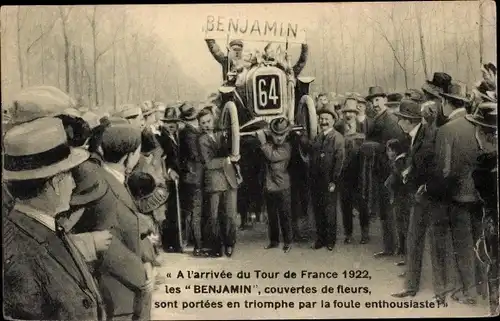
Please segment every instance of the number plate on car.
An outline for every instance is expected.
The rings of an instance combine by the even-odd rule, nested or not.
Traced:
[[[281,91],[280,80],[278,75],[258,75],[255,80],[256,82],[256,97],[255,97],[258,109],[268,110],[273,109],[279,109],[281,105]]]

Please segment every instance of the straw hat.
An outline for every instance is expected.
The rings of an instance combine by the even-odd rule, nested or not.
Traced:
[[[4,179],[9,180],[26,180],[52,177],[59,173],[70,170],[89,158],[89,153],[82,149],[69,147],[66,132],[60,119],[54,118],[44,117],[17,126],[9,130],[4,137]],[[35,139],[40,137],[44,139]]]
[[[12,110],[10,110],[11,116],[10,122],[13,124],[19,124],[31,121],[38,118],[58,115],[70,110],[74,113],[76,104],[72,98],[58,88],[50,86],[38,86],[27,88],[21,91],[14,97]]]
[[[113,115],[119,117],[127,119],[132,118],[134,118],[142,114],[142,108],[134,104],[126,104],[121,107],[121,111]]]

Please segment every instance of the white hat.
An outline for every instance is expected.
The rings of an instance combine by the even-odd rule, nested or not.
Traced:
[[[68,145],[67,136],[62,122],[59,118],[44,117],[14,127],[7,132],[4,137],[4,170],[3,174],[5,180],[28,180],[52,177],[59,173],[67,171],[77,166],[89,158],[89,153],[83,149],[77,148],[72,148]]]

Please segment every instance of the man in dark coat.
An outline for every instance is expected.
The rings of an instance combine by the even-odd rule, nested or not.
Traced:
[[[199,137],[202,133],[197,126],[197,112],[194,106],[186,104],[181,107],[180,119],[186,124],[179,132],[179,156],[180,194],[182,207],[186,212],[191,223],[190,229],[194,240],[194,247],[193,254],[200,257],[202,246],[202,229],[201,225],[202,213],[202,192],[203,168],[199,151]]]
[[[433,76],[432,80],[427,80],[422,87],[422,91],[425,93],[427,100],[433,100],[436,104],[437,110],[435,122],[437,128],[446,122],[446,118],[444,110],[446,107],[443,103],[443,99],[441,94],[448,92],[452,82],[452,77],[446,73],[442,72],[435,72]],[[449,114],[452,110],[447,109]]]
[[[68,210],[72,192],[75,183],[70,171],[90,157],[87,151],[69,148],[63,123],[57,118],[42,118],[14,127],[4,136],[4,165],[3,178],[9,182],[12,195],[16,200],[13,208],[3,221],[4,235],[3,241],[4,259],[4,316],[13,319],[56,320],[66,319],[105,320],[105,315],[100,292],[83,256],[69,237],[66,230],[55,221],[58,214]],[[56,148],[60,151],[56,156],[47,153]],[[42,141],[31,139],[34,137],[46,137]]]
[[[261,144],[261,149],[266,160],[265,175],[265,196],[267,205],[268,217],[268,223],[270,242],[265,248],[268,249],[279,247],[279,240],[280,228],[284,244],[283,249],[285,253],[290,252],[292,239],[291,209],[290,176],[288,172],[288,165],[291,155],[291,146],[290,142],[286,141],[291,125],[286,118],[276,118],[270,122],[271,137],[268,139],[263,131],[258,131],[257,134]]]
[[[438,125],[441,126],[455,119],[463,117],[467,112],[468,107],[471,102],[467,96],[467,86],[463,83],[452,81],[447,90],[438,94],[444,98],[443,111],[441,121]]]
[[[398,123],[397,117],[387,111],[388,109],[386,105],[387,99],[385,92],[381,87],[370,87],[368,96],[365,98],[373,104],[373,108],[376,114],[374,120],[373,126],[367,135],[366,140],[380,144],[380,148],[377,149],[376,162],[377,173],[375,173],[375,180],[376,188],[379,193],[378,199],[381,223],[382,223],[383,243],[383,251],[375,254],[376,258],[394,254],[395,246],[394,237],[393,233],[394,229],[393,215],[389,201],[389,194],[384,185],[384,183],[390,172],[390,168],[385,151],[385,146],[388,140],[393,139],[397,139],[404,145],[408,143],[405,135]]]
[[[96,267],[99,274],[98,278],[106,306],[106,313],[114,319],[125,319],[144,320],[149,319],[151,304],[151,292],[154,286],[153,265],[155,255],[153,247],[146,235],[154,230],[152,223],[145,215],[139,213],[125,184],[126,176],[136,165],[140,156],[140,147],[141,137],[139,128],[126,124],[113,124],[104,130],[102,139],[103,161],[99,173],[109,186],[109,191],[97,202],[87,206],[81,218],[73,228],[74,233],[107,229],[111,231],[113,238],[108,250],[101,258]]]
[[[345,99],[344,108],[341,110],[344,114],[344,118],[335,126],[345,139],[346,156],[343,168],[341,191],[341,195],[342,215],[345,237],[344,243],[349,244],[352,242],[353,221],[353,208],[355,203],[359,213],[359,221],[361,229],[361,243],[367,243],[369,236],[369,222],[368,211],[361,199],[358,186],[360,166],[359,157],[359,149],[365,138],[365,134],[362,131],[361,124],[356,117],[359,112],[358,104],[360,103],[359,97],[353,96]]]
[[[480,215],[480,199],[472,178],[479,155],[485,152],[491,152],[496,150],[496,118],[496,103],[485,103],[478,106],[477,114],[458,118],[447,123],[438,129],[436,139],[436,155],[437,167],[436,174],[445,187],[440,190],[446,192],[444,196],[447,207],[446,211],[442,211],[440,216],[435,218],[432,235],[436,240],[435,244],[438,261],[435,277],[436,281],[444,291],[447,269],[445,258],[447,253],[444,237],[446,229],[451,229],[454,252],[460,279],[460,290],[452,295],[453,299],[466,304],[476,304],[476,296],[475,259],[473,247],[474,218]]]
[[[409,133],[411,140],[408,152],[406,168],[403,172],[403,181],[410,192],[408,201],[413,205],[413,210],[410,215],[408,228],[406,232],[407,238],[406,263],[407,267],[405,275],[406,279],[405,289],[401,292],[393,294],[394,297],[400,297],[415,296],[419,289],[422,267],[425,234],[430,226],[432,213],[443,208],[435,198],[435,192],[429,187],[430,194],[426,192],[428,186],[432,186],[435,160],[434,159],[434,146],[435,132],[429,124],[421,122],[421,110],[426,108],[435,109],[436,107],[425,105],[435,105],[435,102],[431,101],[419,105],[407,99],[402,105],[400,112],[396,113],[405,132]],[[436,263],[433,249],[431,256],[433,267]],[[443,303],[438,296],[437,297],[438,302]]]
[[[167,172],[166,183],[170,192],[167,204],[167,210],[165,224],[163,228],[162,242],[164,249],[170,252],[182,252],[182,244],[179,243],[179,232],[177,221],[178,218],[175,180],[179,179],[180,168],[179,167],[179,148],[178,125],[179,121],[177,108],[173,105],[166,108],[164,117],[161,119],[162,125],[160,128],[160,134],[157,138],[163,150],[165,169],[166,174]]]
[[[304,148],[310,155],[310,175],[312,184],[311,189],[313,207],[315,215],[315,220],[317,239],[312,248],[319,249],[327,245],[328,250],[332,251],[336,243],[337,223],[337,194],[344,163],[345,155],[345,142],[344,138],[334,127],[335,122],[338,118],[333,105],[329,105],[318,112],[319,116],[320,133],[312,142],[308,142],[305,136],[302,142]]]
[[[236,241],[236,232],[235,219],[237,203],[237,194],[238,182],[235,162],[239,161],[239,156],[228,156],[228,146],[225,146],[222,132],[214,132],[214,116],[210,109],[203,109],[198,115],[198,119],[200,126],[204,133],[199,139],[201,159],[204,165],[204,187],[210,212],[208,225],[210,230],[212,256],[217,257],[222,256],[222,248],[225,247],[225,255],[231,258]]]

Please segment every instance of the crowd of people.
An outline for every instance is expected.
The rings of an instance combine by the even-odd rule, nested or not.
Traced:
[[[7,130],[3,136],[3,150],[4,304],[5,316],[17,319],[119,319],[150,320],[152,291],[165,280],[157,273],[161,252],[184,252],[186,240],[193,246],[192,255],[202,257],[232,257],[237,241],[237,213],[242,213],[242,227],[247,219],[240,210],[238,190],[246,182],[239,165],[246,160],[229,152],[227,131],[217,129],[216,120],[219,106],[209,103],[184,102],[168,106],[153,101],[124,105],[113,115],[101,115],[76,109],[74,100],[59,89],[47,86],[25,88],[15,97]],[[382,224],[382,249],[375,257],[394,256],[405,269],[406,287],[394,297],[415,296],[419,289],[425,235],[428,229],[431,241],[435,301],[442,303],[446,300],[448,267],[446,259],[448,254],[455,256],[461,287],[451,295],[454,300],[475,305],[479,281],[488,282],[480,261],[485,258],[498,263],[498,220],[496,186],[497,155],[496,140],[497,121],[496,67],[489,63],[483,66],[483,80],[470,92],[446,73],[438,72],[419,89],[411,89],[403,94],[388,94],[379,86],[369,88],[368,95],[349,94],[339,107],[320,96],[317,101],[318,135],[312,140],[283,116],[272,120],[267,128],[256,131],[253,138],[262,156],[262,190],[268,218],[269,242],[265,249],[278,248],[282,236],[284,253],[288,253],[299,236],[294,208],[307,208],[311,204],[315,219],[316,239],[311,248],[333,250],[337,242],[337,209],[341,210],[346,245],[353,242],[353,208],[358,212],[362,244],[370,242],[370,218],[378,215]],[[291,161],[299,149],[306,165],[300,174],[291,169]],[[480,256],[480,247],[474,244],[484,232],[482,223],[491,221],[485,237],[486,251]],[[453,252],[446,248],[446,235],[451,235]],[[302,191],[302,198],[291,197],[298,190]]]

